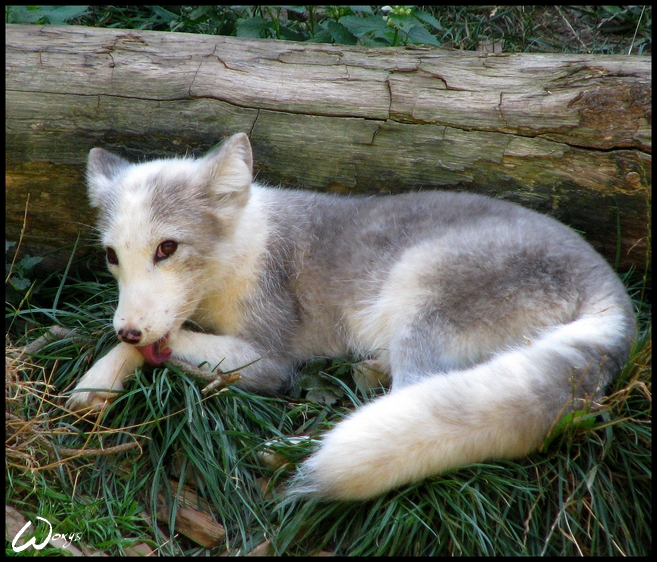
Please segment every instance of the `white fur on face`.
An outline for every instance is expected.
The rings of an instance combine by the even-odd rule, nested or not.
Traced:
[[[221,247],[243,228],[243,209],[250,200],[251,166],[250,147],[244,135],[236,135],[203,159],[169,159],[134,165],[96,148],[90,155],[89,176],[89,193],[93,204],[101,209],[100,226],[104,245],[113,249],[118,258],[118,265],[110,265],[110,269],[118,280],[120,296],[114,322],[115,330],[137,330],[144,335],[139,345],[147,345],[179,329],[183,322],[191,317],[205,297],[207,281],[216,268],[205,266],[210,262],[217,263],[217,257],[233,271],[231,256],[221,256]],[[155,259],[158,246],[165,241],[176,241],[177,249],[173,255],[161,261]],[[214,290],[220,289],[221,279],[212,279]],[[229,246],[234,251],[234,244]]]

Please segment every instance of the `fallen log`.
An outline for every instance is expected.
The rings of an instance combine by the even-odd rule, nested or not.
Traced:
[[[18,240],[28,193],[30,202],[23,249],[34,254],[75,241],[80,226],[94,222],[85,197],[84,172],[88,151],[97,145],[130,158],[191,154],[199,155],[224,138],[242,130],[252,138],[258,180],[342,193],[375,193],[437,188],[474,191],[508,199],[552,215],[579,230],[612,262],[618,261],[621,269],[646,266],[648,256],[649,190],[651,183],[651,57],[553,54],[496,54],[417,48],[369,48],[173,33],[77,27],[6,25],[6,185],[7,239]],[[83,229],[83,240],[90,240],[90,230]]]

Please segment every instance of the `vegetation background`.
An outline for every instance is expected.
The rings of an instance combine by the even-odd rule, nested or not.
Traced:
[[[252,396],[230,387],[203,397],[198,381],[173,366],[138,373],[102,419],[80,418],[64,409],[65,394],[90,364],[116,342],[110,324],[117,295],[109,275],[90,266],[98,252],[94,249],[47,278],[34,277],[41,256],[15,257],[21,241],[8,241],[6,272],[6,503],[34,522],[39,515],[52,523],[56,533],[80,533],[79,547],[113,555],[152,550],[163,555],[274,553],[296,554],[463,555],[495,554],[557,555],[646,554],[651,550],[651,330],[648,270],[621,272],[639,313],[640,332],[630,360],[598,410],[565,420],[547,437],[543,451],[520,460],[472,465],[363,503],[334,503],[289,500],[283,494],[285,480],[296,463],[312,450],[314,438],[371,395],[350,381],[350,360],[316,361],[305,368],[295,395],[277,399]],[[6,23],[98,26],[377,46],[421,45],[491,52],[552,52],[651,55],[652,6],[6,6]],[[211,550],[178,533],[172,522],[183,506],[176,493],[183,483],[192,484],[226,532]],[[35,554],[62,555],[61,549],[48,546]],[[56,337],[41,338],[52,325],[61,326]],[[34,341],[30,354],[20,354],[19,347]],[[161,497],[174,503],[163,515]],[[15,555],[9,535],[5,552]]]
[[[411,44],[423,44],[437,47],[474,50],[494,45],[504,52],[553,52],[642,55],[651,53],[652,6],[313,6],[7,6],[6,23],[63,25],[67,23],[103,27],[183,32],[256,38],[265,38],[372,46],[399,46]]]

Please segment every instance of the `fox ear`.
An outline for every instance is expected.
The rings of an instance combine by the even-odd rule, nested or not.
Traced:
[[[238,133],[229,138],[216,148],[209,152],[202,160],[205,167],[210,188],[218,195],[245,202],[248,198],[252,177],[253,160],[250,142],[246,134]]]
[[[88,159],[87,172],[88,194],[92,207],[101,207],[106,200],[110,186],[114,178],[118,175],[126,168],[131,165],[127,160],[99,148],[95,148],[90,151]]]

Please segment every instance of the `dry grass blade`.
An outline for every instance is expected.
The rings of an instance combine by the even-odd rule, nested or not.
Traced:
[[[113,455],[140,447],[140,443],[136,441],[100,448],[89,447],[73,448],[62,446],[53,440],[54,435],[60,437],[66,434],[74,435],[78,432],[57,427],[60,420],[69,413],[56,403],[61,401],[63,397],[58,396],[54,387],[48,383],[44,368],[29,361],[25,348],[6,347],[6,375],[5,388],[6,448],[7,464],[23,467],[29,467],[32,471],[51,470],[68,462],[75,458]],[[34,341],[39,345],[30,345],[31,353],[35,353],[54,338],[43,336]],[[34,402],[38,404],[36,415],[28,418],[25,414],[25,402]],[[72,332],[60,327],[53,331],[63,337]],[[35,370],[40,371],[40,377],[33,374]],[[59,415],[53,415],[53,410],[59,410]]]

